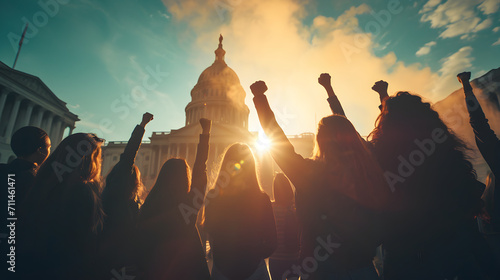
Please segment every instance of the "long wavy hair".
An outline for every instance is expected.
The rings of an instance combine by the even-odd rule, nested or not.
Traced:
[[[319,123],[314,154],[312,159],[326,165],[326,172],[330,173],[334,172],[338,175],[335,182],[329,186],[348,196],[366,207],[378,209],[386,208],[389,194],[390,194],[389,188],[383,179],[382,171],[379,165],[374,158],[365,143],[352,124],[346,117],[339,115],[334,115],[323,118]]]
[[[39,169],[33,189],[29,196],[31,207],[42,209],[41,205],[46,204],[48,200],[54,203],[64,203],[64,201],[54,201],[49,199],[55,191],[67,194],[72,192],[72,187],[77,184],[81,183],[86,185],[91,196],[93,212],[92,215],[92,230],[95,234],[102,228],[104,215],[102,208],[100,195],[101,191],[101,146],[105,141],[94,134],[86,133],[76,133],[65,138]]]
[[[138,167],[133,163],[132,168],[130,174],[122,174],[119,172],[120,168],[117,163],[111,170],[106,177],[106,186],[103,191],[103,199],[107,199],[112,200],[117,198],[115,193],[125,194],[126,197],[122,198],[135,201],[138,205],[143,205],[144,185],[141,178],[141,173]],[[116,180],[120,179],[121,176],[128,176],[127,180],[125,180],[126,184],[118,186],[114,186],[112,182]],[[119,189],[113,189],[113,187],[121,188]]]
[[[369,136],[376,156],[384,170],[400,176],[399,181],[394,184],[394,191],[404,196],[398,196],[398,201],[393,201],[403,207],[410,202],[415,206],[415,210],[421,209],[422,202],[440,213],[447,212],[453,216],[476,215],[480,213],[482,208],[480,183],[478,184],[472,164],[468,161],[464,152],[469,148],[447,127],[429,103],[422,101],[421,97],[407,92],[398,92],[395,96],[391,97],[384,102],[381,112],[376,122],[376,127]],[[422,148],[417,143],[428,142],[426,156],[415,166],[412,174],[408,176],[402,176],[398,172],[398,167],[401,163],[401,159],[408,159],[422,149],[420,156],[424,154]]]
[[[226,201],[254,201],[256,206],[260,202],[259,198],[264,192],[259,183],[255,159],[252,150],[248,145],[241,143],[234,143],[225,150],[214,185],[210,189],[205,199],[205,205],[213,209],[214,207],[222,211],[219,207]],[[207,207],[202,208],[201,224],[205,224],[207,213]],[[223,211],[230,211],[229,208]]]
[[[171,158],[164,163],[159,173],[155,184],[149,193],[144,203],[141,208],[140,216],[143,220],[177,208],[178,204],[182,202],[190,191],[191,179],[191,170],[185,159],[177,158]]]
[[[213,189],[218,188],[219,193],[223,196],[227,195],[240,194],[244,192],[262,193],[263,191],[259,183],[255,159],[252,150],[248,145],[240,143],[235,143],[226,149]]]

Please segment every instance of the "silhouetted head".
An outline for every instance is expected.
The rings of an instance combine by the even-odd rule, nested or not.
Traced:
[[[228,148],[225,153],[220,168],[215,187],[219,189],[222,194],[233,194],[245,191],[256,191],[261,192],[262,190],[257,180],[256,165],[254,156],[249,146],[241,143],[235,143]]]
[[[289,181],[283,173],[279,173],[275,175],[273,185],[274,200],[276,204],[277,204],[285,206],[292,206],[293,204],[294,198],[294,194],[293,190]]]
[[[318,123],[318,131],[316,137],[317,144],[315,154],[315,159],[321,161],[331,164],[335,162],[342,162],[344,158],[351,156],[354,152],[360,152],[365,149],[363,142],[359,135],[350,121],[343,116],[337,115],[330,115],[332,116],[325,117]]]
[[[48,158],[42,166],[37,175],[42,180],[46,180],[46,183],[54,183],[57,181],[61,183],[70,177],[85,183],[96,183],[100,184],[101,165],[102,161],[101,156],[101,147],[104,142],[104,140],[91,133],[77,133],[68,136],[60,143],[56,149]]]
[[[171,158],[164,163],[159,173],[155,184],[149,193],[145,201],[141,210],[141,215],[144,217],[148,217],[156,215],[164,210],[174,208],[185,199],[190,190],[191,178],[190,168],[185,159],[175,158]]]
[[[382,208],[387,201],[389,194],[389,190],[383,179],[382,171],[380,167],[350,121],[343,116],[337,115],[333,115],[325,117],[319,122],[316,140],[315,154],[313,158],[315,161],[324,163],[326,167],[324,176],[328,178],[327,181],[332,180],[337,180],[333,185],[331,182],[325,182],[332,188],[341,193],[350,197],[359,203],[371,208]]]
[[[256,163],[252,151],[248,145],[241,143],[235,143],[228,147],[225,152],[220,167],[215,184],[206,196],[205,203],[205,207],[202,214],[202,223],[209,227],[219,227],[220,223],[226,223],[228,219],[232,221],[238,220],[238,222],[245,223],[252,220],[249,216],[253,212],[252,208],[261,206],[264,199],[270,200],[262,189],[258,181],[256,169]]]
[[[383,104],[382,110],[377,120],[375,129],[370,135],[372,142],[376,143],[379,139],[381,135],[389,133],[396,139],[413,138],[421,136],[430,137],[432,130],[437,128],[447,132],[448,128],[441,120],[438,113],[432,109],[430,103],[423,102],[420,96],[404,92],[398,92],[396,95],[385,100]]]
[[[37,127],[31,126],[27,126],[19,129],[14,133],[11,139],[11,147],[13,151],[17,157],[23,159],[33,162],[39,166],[46,160],[50,153],[51,143],[50,139],[47,133],[43,130]]]

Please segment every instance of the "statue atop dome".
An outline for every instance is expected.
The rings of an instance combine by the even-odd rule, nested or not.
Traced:
[[[222,34],[220,34],[219,40],[219,44],[217,49],[215,51],[216,58],[215,62],[220,61],[224,62],[224,57],[226,52],[225,51],[222,44],[223,38]]]

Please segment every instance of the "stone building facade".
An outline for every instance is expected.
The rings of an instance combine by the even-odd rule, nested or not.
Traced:
[[[0,163],[5,163],[15,158],[10,146],[11,137],[14,132],[21,127],[29,125],[39,127],[45,130],[49,135],[52,142],[52,151],[59,144],[63,137],[71,134],[75,126],[75,122],[79,120],[77,115],[71,113],[67,107],[65,102],[59,99],[38,77],[13,69],[1,62],[0,63]]]

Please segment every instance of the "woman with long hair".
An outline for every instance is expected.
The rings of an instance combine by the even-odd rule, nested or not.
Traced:
[[[140,124],[136,126],[123,152],[120,156],[120,160],[111,170],[106,178],[106,184],[102,194],[102,202],[104,211],[106,215],[104,222],[103,247],[104,257],[110,268],[119,268],[128,265],[132,265],[131,260],[132,249],[130,241],[133,235],[140,207],[143,203],[142,196],[144,189],[139,168],[134,164],[137,153],[140,147],[145,130],[145,126],[153,119],[153,115],[149,113],[145,113]]]
[[[101,187],[101,146],[104,141],[93,134],[83,133],[76,133],[65,138],[43,164],[38,171],[35,184],[27,199],[30,208],[27,214],[26,223],[26,242],[25,246],[33,265],[29,270],[34,271],[35,278],[52,279],[96,279],[99,272],[98,258],[99,244],[98,239],[102,229],[104,214],[102,210],[100,195]]]
[[[212,279],[269,279],[268,271],[264,259],[269,257],[276,248],[276,228],[270,199],[260,186],[257,176],[255,159],[249,145],[237,143],[230,146],[225,152],[214,187],[207,195],[205,206],[204,228],[208,236],[213,257]]]
[[[422,101],[421,97],[407,92],[398,92],[395,96],[386,98],[382,105],[382,110],[377,120],[376,127],[369,137],[373,146],[373,151],[385,172],[386,179],[393,193],[391,203],[398,210],[392,213],[388,229],[389,233],[384,242],[385,255],[384,270],[384,279],[455,279],[455,277],[471,277],[482,279],[480,273],[477,269],[480,261],[475,257],[477,248],[484,245],[473,218],[481,213],[482,205],[481,197],[482,184],[477,181],[472,165],[466,158],[464,152],[468,147],[452,133],[428,103]]]
[[[192,179],[190,169],[185,159],[172,158],[166,161],[159,172],[156,182],[141,208],[138,221],[137,249],[136,258],[141,279],[161,280],[166,279],[209,279],[210,277],[203,249],[196,226],[197,214],[202,205],[198,204],[197,196],[203,198],[207,184],[206,163],[208,158],[211,121],[207,119],[200,119],[202,130],[193,168]]]
[[[294,152],[293,147],[278,124],[264,94],[267,88],[264,82],[258,81],[250,87],[254,96],[254,103],[263,129],[272,142],[271,155],[296,188],[296,207],[302,229],[302,245],[300,270],[288,271],[287,278],[294,273],[310,279],[335,279],[345,277],[353,277],[350,279],[377,279],[377,274],[372,263],[376,248],[381,242],[381,237],[378,231],[381,211],[388,207],[387,200],[390,193],[383,179],[382,171],[354,127],[344,116],[334,115],[323,118],[319,123],[316,138],[316,150],[313,159],[306,159]]]
[[[283,279],[283,274],[294,265],[298,264],[300,253],[300,229],[295,209],[295,205],[294,192],[289,181],[283,173],[277,173],[274,178],[273,187],[274,200],[272,204],[276,225],[277,237],[277,248],[273,254],[269,259],[269,269],[273,280],[274,279]]]

